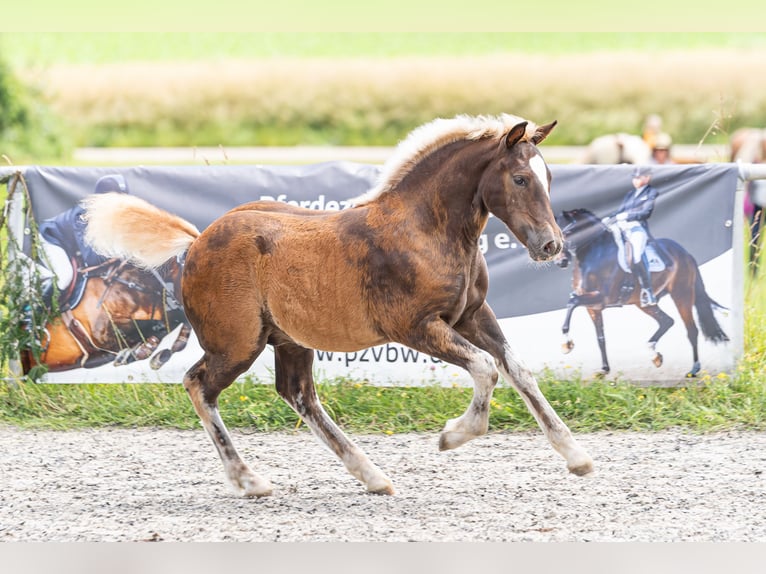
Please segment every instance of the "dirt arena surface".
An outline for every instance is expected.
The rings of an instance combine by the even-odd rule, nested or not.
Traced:
[[[241,541],[447,541],[598,541],[672,542],[766,541],[766,505],[763,496],[766,461],[766,434],[750,432],[691,434],[683,432],[579,434],[578,438],[594,458],[598,472],[584,479],[567,474],[563,459],[553,452],[541,434],[489,434],[450,452],[438,452],[438,435],[355,436],[364,450],[392,479],[398,492],[394,497],[369,495],[308,432],[264,434],[231,433],[241,454],[256,470],[272,479],[275,490],[271,498],[239,499],[224,484],[222,466],[205,432],[158,429],[103,429],[65,432],[21,430],[0,427],[0,541]]]

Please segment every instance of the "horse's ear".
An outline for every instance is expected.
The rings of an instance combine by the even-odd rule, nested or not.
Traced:
[[[552,130],[557,124],[557,120],[555,120],[548,124],[542,126],[538,126],[536,130],[531,139],[531,142],[535,145],[539,145],[549,134]]]
[[[511,148],[523,138],[526,132],[526,128],[528,124],[526,120],[514,126],[506,135],[505,142],[507,148]]]

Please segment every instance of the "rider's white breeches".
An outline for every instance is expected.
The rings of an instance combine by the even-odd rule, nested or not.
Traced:
[[[631,244],[632,258],[634,264],[640,262],[647,243],[647,235],[645,229],[640,225],[633,224],[629,227],[622,228],[618,225],[613,226],[612,230],[615,237],[615,242],[621,243],[621,233],[624,233],[626,239]]]

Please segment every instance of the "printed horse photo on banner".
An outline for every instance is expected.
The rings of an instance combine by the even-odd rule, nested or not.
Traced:
[[[563,210],[558,219],[565,240],[563,249],[556,262],[562,269],[572,264],[572,291],[569,297],[562,332],[565,338],[562,348],[563,353],[570,353],[575,346],[569,331],[574,309],[581,306],[586,308],[595,328],[602,365],[596,376],[603,376],[611,372],[611,367],[607,357],[607,343],[604,326],[603,311],[611,307],[634,306],[657,322],[657,328],[647,341],[653,364],[658,368],[663,365],[664,357],[657,349],[658,342],[673,327],[675,320],[657,304],[665,295],[669,295],[685,328],[691,351],[691,367],[684,375],[688,378],[696,377],[702,368],[698,341],[700,329],[705,339],[715,344],[728,343],[729,337],[719,323],[714,313],[729,311],[708,294],[697,262],[693,256],[677,242],[668,238],[655,239],[650,232],[648,222],[654,211],[659,192],[651,185],[652,169],[648,166],[636,166],[632,171],[632,185],[615,213],[600,218],[586,208]],[[623,329],[622,337],[634,337],[632,330]]]
[[[79,204],[42,222],[38,225],[40,252],[37,262],[27,258],[28,270],[35,268],[42,278],[40,300],[29,304],[26,322],[28,329],[39,315],[45,317],[39,360],[29,349],[22,350],[20,359],[25,374],[40,363],[51,373],[81,368],[93,368],[109,363],[119,366],[149,358],[151,368],[160,369],[172,355],[186,346],[191,330],[178,299],[182,264],[181,260],[170,261],[156,270],[147,271],[118,258],[106,258],[96,253],[85,241],[86,224],[83,206]],[[116,193],[129,194],[128,184],[121,174],[111,174],[99,178],[93,189],[93,194]],[[179,332],[172,346],[155,353],[163,338],[180,326]],[[44,306],[46,313],[38,313],[37,306]]]
[[[525,246],[528,259],[537,262],[553,261],[564,241],[551,208],[551,172],[538,148],[557,122],[539,126],[516,116],[440,118],[418,128],[400,143],[372,189],[352,201],[353,207],[338,211],[319,211],[273,201],[255,201],[233,208],[200,231],[187,220],[135,196],[113,193],[92,195],[86,202],[87,240],[103,256],[123,258],[149,271],[185,256],[180,299],[203,353],[182,379],[196,412],[222,460],[229,485],[244,497],[270,496],[272,483],[242,461],[221,418],[218,397],[270,346],[274,353],[274,376],[277,392],[370,493],[394,494],[393,482],[339,428],[322,407],[314,385],[314,351],[353,352],[390,342],[401,344],[466,370],[473,381],[473,398],[463,414],[447,421],[439,439],[439,450],[453,449],[488,432],[490,401],[500,375],[518,392],[550,443],[573,475],[591,474],[594,464],[541,392],[533,374],[511,347],[486,299],[489,285],[488,267],[478,243],[492,213]]]

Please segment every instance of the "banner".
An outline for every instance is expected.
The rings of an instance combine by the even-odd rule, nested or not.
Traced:
[[[658,306],[643,307],[628,302],[628,293],[638,290],[637,275],[614,238],[613,255],[583,262],[576,259],[588,250],[582,246],[571,250],[568,266],[532,263],[523,247],[500,221],[491,217],[479,244],[487,259],[490,276],[489,300],[511,345],[534,372],[550,371],[562,378],[589,377],[603,370],[604,362],[591,315],[596,307],[603,306],[604,346],[610,368],[607,376],[645,383],[674,384],[694,368],[693,350],[684,320],[693,317],[692,331],[698,329],[699,376],[731,372],[742,349],[741,248],[735,204],[737,166],[730,164],[652,166],[650,186],[657,192],[646,226],[659,247],[647,251],[651,258],[653,282],[658,285]],[[104,176],[121,176],[128,192],[191,221],[201,230],[228,210],[245,202],[264,199],[295,204],[314,209],[339,210],[349,208],[348,200],[365,192],[375,182],[379,167],[345,162],[331,162],[306,166],[216,166],[108,168],[27,168],[25,174],[35,218],[42,230],[59,225]],[[75,262],[75,286],[61,303],[71,317],[61,338],[65,346],[90,349],[88,361],[59,358],[44,380],[51,382],[180,382],[186,370],[202,355],[193,333],[182,351],[171,351],[185,335],[183,313],[168,290],[172,277],[125,276],[126,268],[92,266]],[[315,370],[319,377],[348,377],[382,385],[471,384],[470,377],[462,370],[395,343],[351,353],[316,351]],[[592,219],[587,235],[609,230],[600,220],[617,213],[633,192],[633,166],[553,165],[552,206],[564,230],[575,213]],[[128,292],[132,282],[135,301],[153,291],[161,294],[162,311],[138,311],[128,327],[103,338],[114,343],[111,349],[87,331],[89,326],[76,319],[78,306],[90,305],[93,313],[104,312],[98,301],[86,301],[87,284],[99,282]],[[723,336],[716,343],[705,339],[695,303],[703,298],[691,274],[698,268],[706,296],[712,300],[709,311]],[[116,367],[113,360],[126,352],[129,341],[148,341],[153,335],[160,343],[142,349],[149,357]],[[272,381],[273,351],[268,347],[248,373],[264,383]],[[616,298],[592,302],[596,274],[622,277],[620,285],[601,284],[599,290],[617,292]],[[573,310],[567,338],[562,330],[573,291],[583,301]],[[668,323],[666,315],[673,323],[650,350],[649,338]],[[108,332],[109,318],[89,318]],[[568,245],[573,249],[578,237],[569,237]],[[164,361],[151,360],[164,350]],[[658,367],[657,352],[663,357]]]

